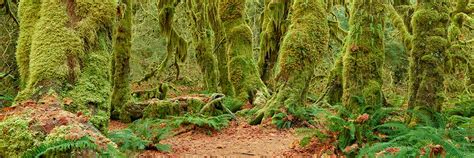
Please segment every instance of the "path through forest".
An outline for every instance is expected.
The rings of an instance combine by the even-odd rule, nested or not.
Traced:
[[[292,150],[298,140],[293,129],[287,130],[279,130],[274,127],[264,126],[250,126],[243,119],[238,121],[232,121],[228,127],[218,132],[209,133],[205,131],[195,130],[190,130],[179,135],[163,140],[162,143],[171,145],[173,150],[171,153],[164,153],[149,150],[142,153],[137,157],[159,157],[168,156],[172,157],[219,156],[243,157],[266,156],[285,156],[293,155],[295,151]],[[111,129],[124,128],[127,126],[113,120],[111,124]]]

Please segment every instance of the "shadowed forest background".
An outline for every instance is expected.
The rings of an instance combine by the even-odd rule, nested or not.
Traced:
[[[0,0],[0,157],[118,157],[203,156],[302,156],[325,157],[474,157],[474,0],[100,0]]]

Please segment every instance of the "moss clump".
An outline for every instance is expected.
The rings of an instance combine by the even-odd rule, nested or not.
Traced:
[[[342,104],[355,113],[359,112],[359,107],[363,104],[374,107],[382,105],[383,101],[382,86],[382,69],[384,58],[384,19],[385,15],[384,0],[374,0],[369,2],[366,0],[355,0],[352,2],[351,15],[349,22],[350,26],[350,32],[348,36],[348,39],[345,44],[346,48],[342,63],[343,67],[342,72],[343,89]],[[358,98],[363,98],[365,102],[361,103]]]
[[[158,101],[156,102],[151,104],[146,107],[143,112],[143,117],[146,118],[159,118],[163,119],[167,117],[168,116],[173,116],[179,115],[182,111],[182,109],[178,103],[169,101]]]
[[[449,16],[447,3],[442,0],[437,1],[420,1],[417,3],[411,24],[413,29],[413,38],[412,43],[413,47],[411,53],[409,75],[409,100],[408,102],[409,108],[419,110],[429,116],[435,117],[431,114],[435,112],[440,112],[444,101],[443,89],[444,73],[444,67],[443,67],[446,55],[446,50],[448,46],[448,39],[447,30],[449,22]]]
[[[289,14],[292,3],[292,0],[275,0],[268,3],[263,14],[264,17],[263,22],[260,44],[260,50],[259,55],[258,64],[260,75],[265,84],[270,85],[274,84],[270,80],[274,78],[274,68],[278,58],[281,44],[283,38],[287,30],[290,23],[288,19]]]
[[[30,149],[36,145],[40,143],[43,136],[38,133],[29,131],[29,122],[32,120],[25,117],[10,117],[0,122],[0,156],[9,157],[20,157],[26,150]]]
[[[26,86],[19,94],[15,100],[20,101],[31,99],[38,99],[46,93],[53,92],[58,94],[62,97],[70,97],[74,102],[69,106],[64,108],[71,111],[81,111],[90,116],[93,123],[100,129],[105,132],[107,127],[110,110],[111,78],[111,68],[112,46],[111,33],[116,11],[116,3],[112,0],[100,1],[86,0],[66,1],[54,0],[52,1],[25,1],[20,7],[20,14],[25,22],[24,33],[29,33],[31,37],[24,35],[22,42],[18,47],[19,51],[16,53],[22,53],[30,59],[25,59],[23,55],[19,57],[21,61],[28,61],[20,64],[22,68],[28,67],[28,72],[22,74],[29,74],[21,76],[28,78],[23,82],[26,82]],[[31,12],[37,15],[35,16],[31,15],[25,12]],[[38,12],[33,12],[37,6]]]
[[[123,14],[120,15],[114,34],[113,48],[114,52],[113,69],[113,85],[112,100],[111,104],[112,116],[117,116],[123,120],[128,120],[129,116],[124,115],[122,105],[127,104],[130,100],[131,93],[130,82],[130,55],[132,43],[131,44],[132,32],[132,0],[121,0],[120,3],[122,7],[119,7],[119,13]]]
[[[299,113],[305,106],[305,101],[309,86],[314,74],[315,64],[322,62],[319,57],[328,51],[329,27],[326,18],[326,13],[322,1],[318,0],[312,1],[300,0],[296,0],[292,7],[293,10],[291,18],[291,24],[287,33],[283,41],[276,69],[276,81],[278,81],[276,94],[268,101],[264,107],[257,107],[261,108],[257,113],[255,118],[250,122],[257,125],[264,118],[272,117],[275,113],[288,113],[288,115],[294,115],[299,118]]]
[[[179,116],[185,113],[199,113],[206,103],[203,101],[199,99],[193,98],[189,98],[184,101],[180,101],[176,100],[172,101],[168,100],[153,100],[152,102],[148,103],[147,104],[143,111],[143,118],[158,118],[163,119],[168,117],[169,116]]]
[[[245,23],[244,18],[245,0],[226,0],[221,2],[219,10],[225,31],[227,38],[226,48],[229,59],[228,62],[230,81],[235,91],[235,98],[239,99],[244,102],[248,100],[252,102],[257,91],[262,91],[267,93],[266,87],[262,80],[258,76],[258,70],[253,58],[252,43],[252,33],[250,27]]]

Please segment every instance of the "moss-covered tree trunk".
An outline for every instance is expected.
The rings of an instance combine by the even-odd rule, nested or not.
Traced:
[[[221,90],[225,95],[230,96],[234,96],[234,91],[228,75],[228,56],[226,53],[226,47],[227,40],[221,19],[218,11],[219,5],[219,1],[211,0],[209,6],[209,17],[210,25],[214,33],[214,45],[213,49],[218,61],[219,87],[220,85]]]
[[[314,75],[314,71],[316,64],[321,63],[321,55],[328,52],[329,28],[326,18],[326,12],[322,0],[314,0],[310,1],[304,0],[296,0],[292,6],[291,24],[283,41],[276,69],[276,81],[278,81],[277,90],[273,97],[268,101],[264,107],[257,107],[261,109],[257,113],[256,117],[251,121],[251,125],[260,123],[262,119],[271,117],[277,113],[285,113],[288,115],[292,115],[296,118],[300,118],[301,109],[305,107],[305,101],[309,86]]]
[[[193,1],[192,9],[193,15],[193,19],[195,23],[195,29],[193,33],[194,38],[194,42],[196,51],[196,57],[201,70],[203,72],[203,76],[205,87],[208,92],[218,92],[218,73],[217,64],[218,60],[212,50],[211,39],[210,25],[208,15],[208,6],[209,2],[206,0],[201,1]]]
[[[29,73],[29,65],[30,57],[29,57],[31,50],[32,38],[34,31],[36,22],[39,18],[39,14],[40,8],[41,3],[39,1],[31,0],[24,0],[19,4],[19,8],[23,11],[18,12],[19,18],[21,21],[20,26],[20,30],[16,55],[17,64],[19,69],[20,79],[20,87],[21,89],[25,88],[28,81]]]
[[[133,0],[121,0],[119,4],[118,15],[118,22],[114,31],[114,35],[113,48],[114,52],[113,73],[113,89],[111,107],[112,105],[112,114],[111,112],[113,118],[120,118],[120,119],[128,122],[129,118],[126,111],[123,111],[123,106],[128,104],[131,95],[130,80],[130,55],[132,43],[131,44],[132,32],[132,10]]]
[[[81,112],[90,117],[91,122],[102,131],[106,132],[110,113],[110,98],[112,90],[111,79],[112,38],[112,28],[116,11],[116,5],[113,0],[96,1],[88,0],[77,1],[71,0],[54,0],[46,1],[26,0],[20,2],[21,36],[18,47],[17,56],[22,73],[23,82],[27,83],[25,87],[16,98],[18,102],[30,99],[36,100],[44,95],[55,93],[67,100],[64,109],[74,112]]]
[[[449,25],[449,15],[447,3],[443,0],[434,1],[426,0],[418,0],[413,16],[412,23],[413,33],[412,48],[410,60],[409,79],[409,98],[408,102],[409,108],[417,110],[430,116],[435,112],[440,112],[441,110],[444,99],[443,92],[443,83],[444,79],[443,75],[445,58],[445,52],[448,46],[447,33],[447,29]]]
[[[262,34],[261,32],[260,50],[258,62],[259,70],[261,79],[263,80],[265,84],[273,88],[271,85],[273,84],[272,80],[275,76],[274,75],[274,68],[278,58],[282,41],[285,34],[290,23],[288,17],[293,0],[272,0],[265,6],[263,25]]]
[[[382,105],[383,101],[382,86],[382,69],[384,58],[384,21],[385,17],[384,0],[352,0],[351,15],[349,20],[350,30],[345,46],[346,48],[342,63],[343,65],[342,71],[343,91],[342,101],[343,105],[354,113],[359,112],[360,108],[359,107],[364,105],[374,107]],[[364,99],[363,103],[359,100]]]
[[[230,81],[235,91],[235,97],[244,102],[248,100],[252,102],[256,93],[260,91],[267,95],[267,90],[265,85],[259,77],[257,67],[253,58],[252,43],[252,33],[250,27],[245,22],[244,18],[245,0],[222,0],[219,6],[219,11],[223,24],[227,38],[226,47],[226,53],[228,56],[228,62]]]

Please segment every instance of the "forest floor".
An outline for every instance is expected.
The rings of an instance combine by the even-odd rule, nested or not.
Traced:
[[[293,149],[298,145],[298,138],[295,134],[294,129],[280,130],[269,125],[253,126],[248,125],[246,121],[240,119],[237,121],[232,121],[227,128],[210,133],[205,131],[195,130],[189,130],[178,135],[165,139],[159,143],[168,144],[172,146],[172,152],[167,153],[151,150],[147,150],[137,155],[137,157],[143,158],[160,157],[201,157],[206,156],[229,157],[238,157],[287,156],[293,156],[297,155],[302,156],[307,154],[299,152]],[[127,125],[113,120],[110,124],[110,130],[116,130],[126,128]]]

